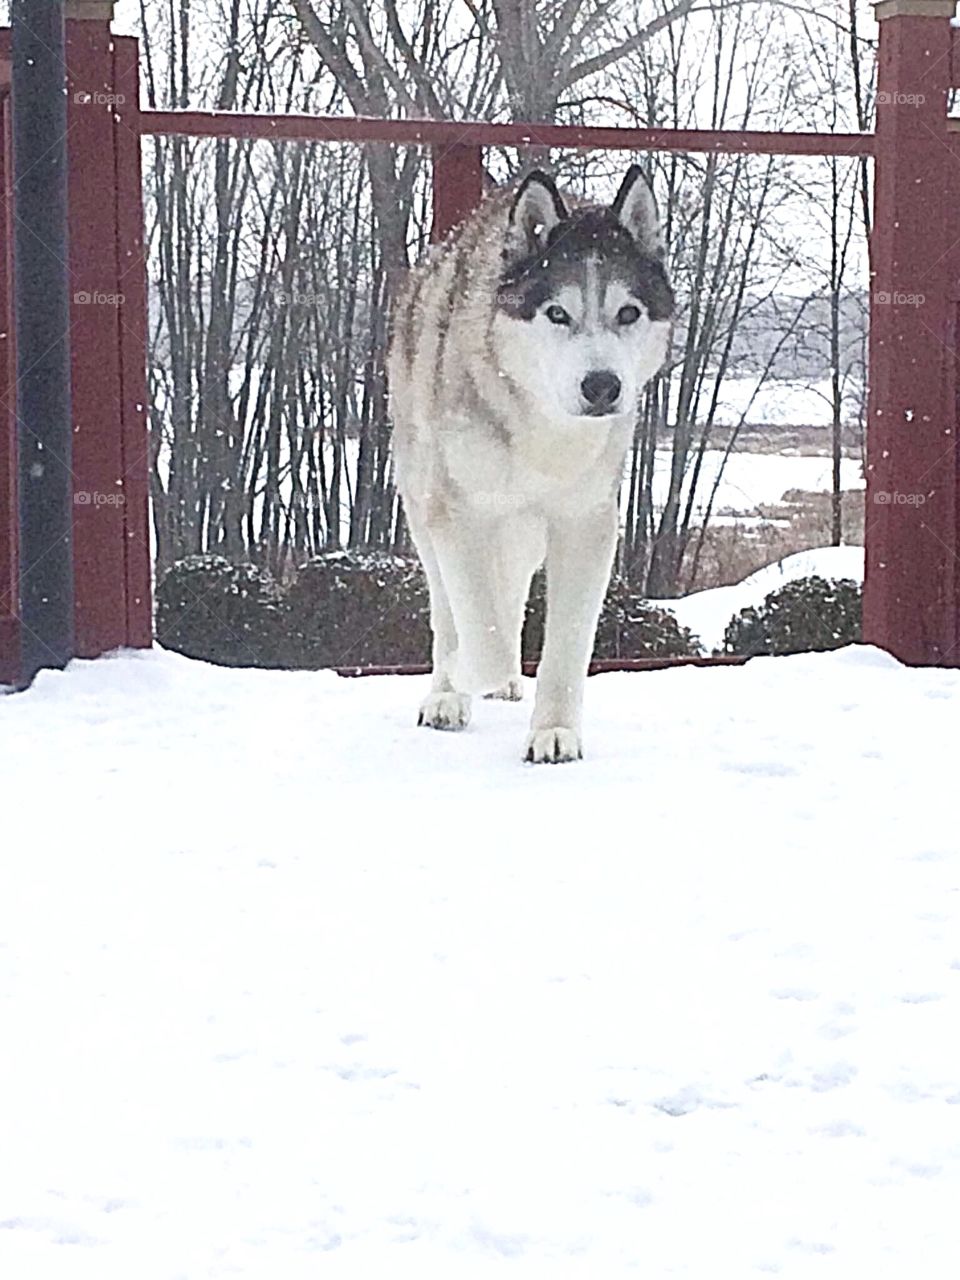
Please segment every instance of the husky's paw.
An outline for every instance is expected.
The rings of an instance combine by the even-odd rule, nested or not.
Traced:
[[[520,701],[523,697],[523,683],[520,677],[510,678],[502,687],[484,695],[485,698],[509,701]]]
[[[535,763],[560,763],[582,759],[582,747],[579,733],[571,728],[561,726],[547,729],[535,729],[528,735],[524,757],[526,762]]]
[[[471,700],[469,695],[456,692],[440,692],[431,694],[421,703],[417,725],[445,730],[459,730],[465,728],[470,721]]]

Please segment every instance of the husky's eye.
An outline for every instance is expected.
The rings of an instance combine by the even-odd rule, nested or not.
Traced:
[[[641,313],[639,308],[631,303],[620,308],[617,315],[617,322],[621,325],[629,325],[635,323],[640,317]]]
[[[569,325],[571,322],[571,318],[568,312],[562,307],[556,304],[551,304],[546,310],[545,314],[550,322],[557,325]]]

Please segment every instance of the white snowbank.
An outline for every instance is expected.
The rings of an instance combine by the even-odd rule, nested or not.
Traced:
[[[164,653],[116,658],[41,676],[31,693],[0,700],[0,775],[4,781],[3,892],[0,896],[0,1275],[17,1280],[294,1280],[500,1276],[728,1280],[775,1274],[787,1280],[954,1280],[960,1171],[960,885],[952,741],[960,712],[960,674],[905,668],[869,649],[711,669],[599,676],[587,685],[587,758],[581,765],[528,767],[518,762],[528,708],[483,702],[462,736],[414,728],[422,681],[220,670]]]
[[[651,602],[659,607],[672,611],[680,623],[698,635],[707,651],[721,647],[726,626],[732,617],[742,609],[762,604],[766,595],[788,582],[813,575],[829,578],[848,578],[862,583],[864,574],[864,548],[855,546],[821,548],[797,553],[766,566],[736,585],[709,589],[681,598]]]

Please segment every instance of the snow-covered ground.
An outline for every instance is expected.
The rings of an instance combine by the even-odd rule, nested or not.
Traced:
[[[0,961],[0,1275],[15,1280],[288,1280],[459,1277],[849,1280],[957,1280],[960,1164],[960,870],[953,741],[960,712],[960,672],[904,669],[876,650],[860,649],[709,669],[598,676],[587,685],[587,758],[578,766],[524,766],[518,761],[528,708],[484,702],[462,736],[414,728],[422,680],[216,669],[162,652],[77,664],[0,703],[0,773],[4,786]]]
[[[855,546],[821,548],[797,553],[766,566],[736,585],[708,589],[682,598],[651,602],[674,613],[680,623],[698,636],[707,651],[721,648],[726,627],[732,617],[743,609],[760,605],[769,593],[796,579],[816,575],[829,579],[847,578],[862,584],[864,573],[864,548]]]

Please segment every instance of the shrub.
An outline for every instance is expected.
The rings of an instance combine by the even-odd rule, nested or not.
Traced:
[[[827,580],[816,575],[788,583],[767,595],[762,606],[743,609],[729,621],[724,636],[724,653],[741,655],[780,654],[828,650],[861,641],[862,591],[858,584],[848,579]]]
[[[301,566],[285,597],[286,624],[282,655],[284,666],[316,668],[330,666],[413,664],[429,663],[431,654],[428,587],[418,561],[380,552],[333,552],[315,558]]]
[[[218,555],[194,556],[178,562],[164,577],[157,590],[156,632],[161,643],[186,655],[222,664],[314,669],[333,666],[426,664],[432,655],[428,588],[419,561],[375,552],[340,552],[317,556],[300,567],[293,581],[283,589],[266,573],[249,564],[234,565]],[[612,580],[601,614],[594,651],[597,658],[687,656],[702,653],[698,640],[668,612],[650,606],[620,578]],[[524,660],[538,660],[542,649],[545,609],[545,574],[535,575],[521,644]]]
[[[190,555],[174,564],[159,581],[156,594],[155,632],[161,645],[190,656],[229,666],[275,666],[283,619],[279,588],[269,574],[248,563],[233,564],[220,555]]]
[[[671,612],[651,606],[623,578],[615,577],[611,581],[601,612],[592,656],[599,659],[697,656],[703,652],[699,641],[687,628],[681,626]],[[538,660],[542,649],[546,607],[545,576],[542,571],[535,576],[527,608],[522,647],[524,661]]]

